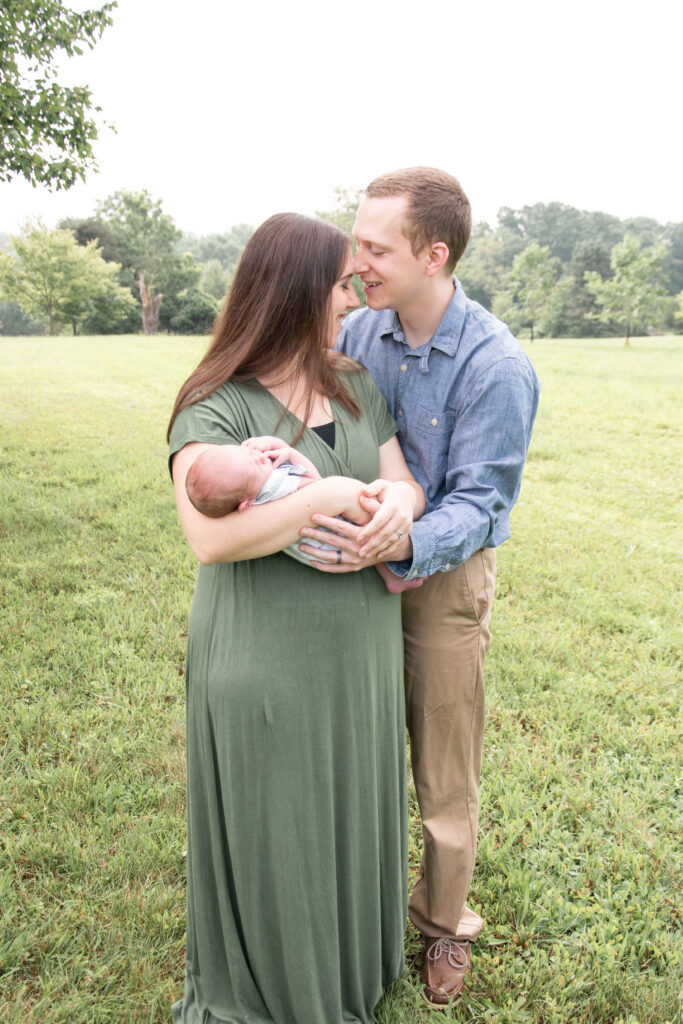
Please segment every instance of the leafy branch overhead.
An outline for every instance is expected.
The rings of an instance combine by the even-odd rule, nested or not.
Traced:
[[[66,8],[60,0],[2,0],[0,7],[0,181],[8,181],[17,176],[24,178],[34,186],[41,184],[56,190],[70,188],[94,163],[92,144],[97,139],[98,129],[94,116],[101,108],[92,105],[91,91],[85,86],[63,86],[57,81],[59,58],[81,55],[85,47],[93,48],[107,26],[112,23],[111,11],[117,6],[116,0],[109,0],[101,8],[79,12]]]

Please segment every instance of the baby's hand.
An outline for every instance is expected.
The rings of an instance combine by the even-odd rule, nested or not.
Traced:
[[[262,452],[267,453],[272,450],[277,450],[288,447],[286,442],[279,438],[272,436],[264,436],[251,437],[242,442],[242,446],[255,449]]]
[[[299,454],[297,451],[289,447],[282,447],[264,452],[273,464],[273,468],[277,468],[285,462],[290,462],[294,465],[301,461]]]

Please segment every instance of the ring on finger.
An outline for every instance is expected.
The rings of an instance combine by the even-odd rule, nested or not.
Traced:
[[[397,529],[393,532],[398,538],[399,541],[403,539],[404,533]]]
[[[341,549],[337,549],[337,555],[336,564],[341,564],[342,562],[342,551]]]

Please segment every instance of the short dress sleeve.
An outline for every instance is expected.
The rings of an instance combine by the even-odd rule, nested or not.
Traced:
[[[184,408],[177,416],[171,429],[169,440],[169,470],[172,476],[172,460],[174,455],[187,444],[197,442],[213,444],[239,444],[249,436],[248,424],[243,401],[238,391],[229,384],[225,384],[204,399]]]

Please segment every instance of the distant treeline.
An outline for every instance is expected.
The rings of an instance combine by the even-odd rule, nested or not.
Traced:
[[[485,223],[476,224],[468,248],[456,271],[470,297],[509,320],[514,318],[516,272],[525,251],[545,255],[547,300],[540,332],[549,337],[585,337],[621,334],[625,320],[610,321],[602,315],[602,306],[591,286],[597,274],[604,281],[613,280],[618,271],[614,265],[614,250],[627,238],[634,239],[641,254],[652,253],[656,257],[652,281],[640,281],[650,292],[669,299],[660,303],[651,322],[646,318],[633,326],[643,330],[662,329],[679,332],[683,330],[683,321],[675,315],[681,308],[678,298],[683,292],[683,222],[662,224],[651,218],[640,217],[623,220],[605,213],[584,211],[556,202],[539,203],[516,210],[503,206],[494,229]],[[532,329],[527,324],[512,323],[519,333]]]
[[[172,219],[146,191],[137,193],[121,190],[97,206],[94,216],[62,220],[56,229],[49,229],[40,221],[27,221],[18,237],[0,236],[0,280],[0,332],[5,335],[54,333],[92,334],[167,333],[202,334],[210,329],[231,282],[234,270],[253,228],[242,223],[225,232],[198,237],[181,233]]]
[[[157,333],[201,334],[209,330],[229,287],[237,262],[253,228],[245,223],[206,236],[185,235],[147,192],[117,192],[99,205],[92,217],[63,220],[56,230],[29,221],[15,238],[0,234],[0,331],[5,335],[69,332],[90,334]],[[495,228],[483,222],[475,224],[469,247],[455,271],[469,296],[502,317],[520,336],[580,337],[683,330],[683,222],[663,224],[645,217],[623,220],[604,213],[583,211],[555,202],[514,209],[502,207]],[[317,214],[350,231],[360,191],[336,189],[334,208]]]

